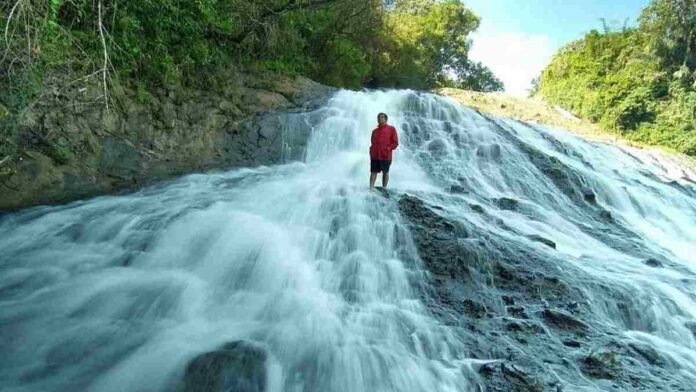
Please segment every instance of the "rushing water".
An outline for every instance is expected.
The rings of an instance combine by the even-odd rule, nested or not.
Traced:
[[[515,231],[500,234],[511,241],[529,241],[525,235],[540,235],[557,243],[556,251],[530,242],[542,255],[547,252],[580,275],[574,285],[585,289],[592,318],[620,332],[622,340],[643,342],[670,360],[674,370],[696,383],[696,342],[688,324],[696,321],[696,188],[693,184],[672,182],[663,177],[665,169],[654,162],[644,162],[616,147],[585,142],[563,131],[539,128],[508,120],[487,118],[439,97],[405,91],[339,92],[317,112],[301,115],[292,127],[313,127],[303,162],[188,176],[129,195],[98,198],[62,206],[35,208],[0,217],[0,391],[171,391],[192,357],[238,339],[253,342],[267,350],[268,391],[474,391],[481,386],[460,331],[438,321],[421,300],[427,274],[395,201],[367,188],[369,136],[378,111],[387,112],[403,143],[395,153],[390,185],[396,193],[408,192],[445,208],[446,214],[483,230],[499,231],[499,225],[472,212],[464,201],[481,204]],[[537,167],[530,150],[571,170],[596,194],[597,201],[630,236],[629,240],[599,229],[597,219]],[[628,312],[592,288],[601,284],[630,299]],[[524,213],[497,208],[494,199],[511,196],[525,206]],[[644,265],[645,254],[655,255],[666,264],[663,269]],[[446,191],[453,184],[462,184],[469,192],[455,197]],[[592,381],[563,380],[581,389],[595,390]]]

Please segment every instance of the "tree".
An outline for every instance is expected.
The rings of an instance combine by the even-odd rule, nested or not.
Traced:
[[[686,67],[693,73],[696,69],[696,0],[654,0],[641,12],[640,21],[640,30],[646,34],[650,47],[655,55],[661,59],[663,66],[673,69],[680,66]]]
[[[482,65],[469,64],[468,53],[470,46],[469,34],[479,26],[479,18],[458,0],[396,0],[385,16],[385,26],[379,38],[373,67],[375,71],[372,84],[394,87],[428,88],[443,84],[451,77],[456,80],[471,80],[474,74],[482,78],[491,72],[484,73]]]
[[[452,71],[455,78],[445,80],[440,83],[445,86],[453,85],[453,87],[475,91],[486,92],[504,91],[504,84],[494,75],[490,69],[481,63],[467,60],[458,63],[453,66]]]

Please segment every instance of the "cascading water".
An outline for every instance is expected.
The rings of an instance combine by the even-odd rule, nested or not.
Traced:
[[[665,389],[686,390],[696,379],[696,186],[663,179],[663,169],[612,146],[589,143],[561,131],[483,116],[440,97],[406,91],[372,92],[340,92],[315,113],[301,114],[293,127],[313,127],[303,162],[217,173],[191,175],[126,196],[103,197],[56,207],[39,207],[0,217],[0,391],[164,391],[178,388],[187,364],[194,357],[235,341],[251,342],[265,351],[267,391],[472,391],[487,387],[478,369],[488,360],[500,360],[492,349],[485,359],[470,346],[477,330],[443,320],[448,308],[432,309],[430,276],[396,200],[408,192],[476,233],[491,233],[500,243],[514,243],[553,263],[567,283],[583,294],[585,321],[621,342],[648,347],[663,363],[661,369],[678,375]],[[367,189],[369,136],[378,111],[388,112],[402,139],[392,167],[392,191],[387,195]],[[598,390],[610,387],[605,380],[590,378],[572,364],[565,370],[539,360],[554,384],[572,390]],[[531,353],[529,346],[500,336],[500,344]],[[663,269],[645,265],[646,254],[663,262]],[[503,208],[500,200],[512,200],[518,208]],[[539,242],[539,237],[554,242],[556,250]],[[486,209],[486,215],[473,211],[473,205]],[[464,190],[458,193],[447,192],[452,185]],[[493,294],[499,288],[482,285]]]

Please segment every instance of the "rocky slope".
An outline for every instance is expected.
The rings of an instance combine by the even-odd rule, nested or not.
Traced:
[[[618,339],[620,331],[609,328],[598,320],[587,305],[592,299],[576,277],[581,275],[554,257],[542,257],[531,249],[508,241],[491,233],[482,232],[462,221],[446,217],[446,210],[436,205],[429,205],[417,197],[395,193],[390,196],[398,203],[401,214],[409,223],[419,254],[431,277],[423,298],[444,323],[458,327],[469,337],[470,356],[481,360],[478,372],[487,391],[564,391],[567,387],[561,380],[571,380],[579,384],[585,377],[607,389],[688,391],[688,382],[680,375],[679,366],[661,355],[649,346],[637,342],[625,343]],[[473,212],[486,215],[486,209],[479,205],[471,205]],[[612,292],[611,288],[597,284],[594,292]],[[553,249],[556,244],[540,236],[539,241]],[[501,230],[512,230],[504,222],[500,222]]]
[[[35,105],[29,108],[18,130],[19,157],[0,157],[0,210],[21,208],[39,204],[64,202],[80,198],[132,189],[154,181],[190,172],[216,168],[270,164],[298,157],[287,155],[290,145],[302,146],[309,134],[280,136],[277,126],[284,114],[311,109],[324,100],[333,90],[303,77],[287,77],[276,75],[243,75],[231,69],[216,76],[217,82],[208,89],[199,89],[168,86],[158,89],[151,94],[133,89],[120,88],[112,92],[111,106],[107,109],[103,102],[99,85],[55,83],[55,88],[48,89]]]

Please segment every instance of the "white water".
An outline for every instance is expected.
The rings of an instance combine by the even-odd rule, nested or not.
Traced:
[[[522,241],[591,281],[568,282],[590,290],[600,283],[614,288],[628,299],[632,317],[627,318],[606,295],[586,292],[596,318],[622,333],[623,339],[642,341],[673,361],[673,369],[696,382],[696,340],[684,323],[696,320],[696,191],[692,183],[680,189],[657,178],[658,168],[638,161],[615,147],[587,143],[562,131],[533,129],[513,121],[500,121],[504,128],[443,98],[404,91],[358,93],[341,91],[306,124],[314,127],[304,162],[189,176],[127,196],[104,197],[57,207],[41,207],[3,217],[0,227],[0,391],[170,391],[190,358],[240,338],[261,345],[270,353],[268,391],[474,391],[479,384],[460,331],[441,324],[421,302],[419,288],[426,276],[395,202],[367,189],[369,132],[379,111],[387,112],[401,136],[402,145],[395,153],[390,187],[444,207],[448,216],[487,231],[501,231],[496,223],[472,212],[467,203],[477,203],[518,231],[500,234],[511,241]],[[630,252],[614,249],[611,237],[589,236],[584,228],[595,225],[594,219],[533,165],[512,139],[550,155],[582,174],[614,219],[634,231],[636,248],[650,251],[668,261],[666,268],[651,268]],[[498,210],[493,199],[503,196],[517,198],[529,213]],[[555,252],[519,234],[539,234],[557,243]],[[456,182],[464,182],[471,193],[451,197],[444,189]],[[589,379],[574,385],[575,389],[597,389]]]

